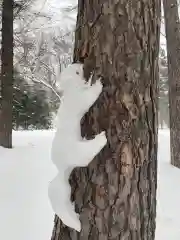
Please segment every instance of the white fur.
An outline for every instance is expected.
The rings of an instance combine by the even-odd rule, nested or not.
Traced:
[[[64,223],[66,225],[79,231],[81,230],[81,225],[79,219],[79,215],[75,213],[74,206],[70,200],[71,189],[69,183],[69,177],[74,167],[82,167],[87,166],[106,144],[107,140],[104,131],[97,135],[91,140],[82,139],[81,134],[80,121],[84,115],[97,99],[102,91],[102,85],[99,78],[91,87],[91,76],[88,83],[86,83],[83,77],[83,64],[72,64],[61,73],[61,89],[63,92],[63,98],[58,113],[57,131],[52,144],[52,160],[58,170],[58,174],[50,184],[49,187],[48,192],[51,204],[54,211]]]

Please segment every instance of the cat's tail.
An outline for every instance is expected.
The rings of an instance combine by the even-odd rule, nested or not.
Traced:
[[[71,189],[69,183],[66,178],[59,174],[50,182],[48,189],[48,194],[52,208],[55,213],[62,221],[66,226],[73,228],[80,233],[81,229],[81,224],[79,219],[79,215],[75,212],[74,205],[71,201],[70,199]]]

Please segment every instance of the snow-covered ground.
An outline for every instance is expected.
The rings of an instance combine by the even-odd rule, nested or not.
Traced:
[[[13,239],[16,240],[50,240],[51,233],[53,225],[53,213],[49,202],[47,193],[49,181],[54,177],[57,172],[50,159],[50,155],[51,143],[53,135],[53,132],[47,131],[42,132],[37,131],[35,132],[15,132],[13,138],[14,146],[14,150],[5,150],[0,147],[0,239],[9,240]]]
[[[179,205],[180,201],[180,191],[178,187],[180,182],[180,170],[170,164],[170,155],[169,134],[169,130],[164,130],[159,132],[159,137],[158,166],[158,181],[157,204],[157,223],[156,240],[180,240],[180,230],[179,223],[180,209]]]
[[[51,208],[48,197],[48,184],[58,172],[51,162],[50,157],[51,143],[54,135],[54,131],[37,131],[25,132],[14,132],[13,140],[14,144],[14,150],[5,150],[0,147],[0,239],[9,240],[49,240],[52,232],[54,215]],[[180,170],[177,169],[169,164],[169,131],[164,130],[159,132],[159,164],[158,187],[158,210],[156,240],[179,240],[180,238],[179,218],[180,214],[180,209],[179,205],[180,201],[180,191],[177,189],[180,181]]]

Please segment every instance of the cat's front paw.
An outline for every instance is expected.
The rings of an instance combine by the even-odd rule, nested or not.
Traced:
[[[103,148],[106,144],[107,142],[106,134],[105,131],[102,131],[101,133],[95,136],[96,140],[98,140],[99,145]]]
[[[71,217],[70,221],[71,223],[71,227],[73,227],[76,231],[80,232],[81,230],[81,223],[79,219],[79,214],[78,214],[73,210],[70,216]]]
[[[95,94],[99,96],[102,91],[103,87],[102,82],[101,84],[101,79],[100,78],[91,86],[94,88],[94,92],[97,93]]]

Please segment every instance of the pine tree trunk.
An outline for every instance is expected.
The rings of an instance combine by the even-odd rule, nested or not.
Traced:
[[[155,236],[157,172],[157,97],[159,38],[160,16],[160,0],[138,1],[116,0],[112,1],[106,0],[101,1],[79,0],[76,35],[75,40],[74,62],[83,61],[85,65],[85,77],[89,76],[91,70],[95,69],[95,74],[102,77],[103,86],[103,92],[95,104],[82,120],[82,135],[89,139],[105,129],[108,143],[104,149],[92,162],[87,168],[77,168],[71,173],[70,183],[72,187],[72,200],[75,201],[76,210],[80,215],[82,226],[82,232],[78,233],[64,225],[56,215],[52,240],[140,240],[153,240]]]
[[[2,146],[8,148],[12,148],[12,109],[13,87],[13,0],[3,0],[2,17],[2,37],[1,60],[1,80],[0,78],[1,86],[1,96],[0,117],[0,146]]]
[[[180,168],[180,28],[177,0],[163,0],[164,10],[165,23],[166,37],[167,44],[168,66],[168,70],[169,92],[169,103],[170,125],[170,137],[171,157],[171,164],[179,168]]]

